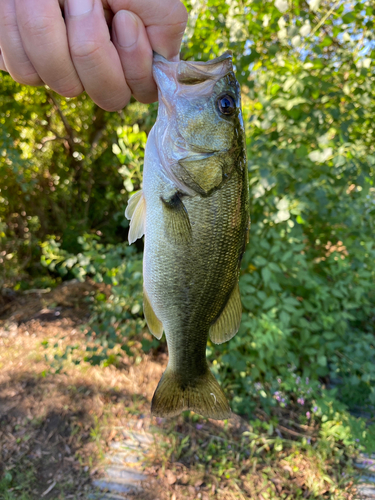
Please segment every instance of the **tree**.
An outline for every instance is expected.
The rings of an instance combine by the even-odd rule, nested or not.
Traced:
[[[250,411],[260,399],[264,405],[286,404],[287,399],[318,398],[320,384],[330,379],[339,381],[342,400],[375,400],[375,366],[373,343],[375,308],[374,264],[375,152],[373,124],[375,120],[374,29],[375,10],[370,2],[289,1],[231,0],[186,1],[191,16],[182,51],[183,58],[207,60],[231,48],[242,91],[248,150],[252,226],[240,281],[244,311],[240,333],[228,344],[208,347],[222,380],[232,392],[234,409],[241,412]],[[129,193],[140,187],[145,138],[155,118],[156,105],[149,107],[133,102],[122,114],[109,114],[98,109],[84,96],[74,100],[59,98],[46,89],[27,89],[19,86],[3,75],[0,95],[2,134],[0,219],[5,268],[19,276],[20,267],[30,272],[39,260],[38,240],[53,234],[60,247],[43,246],[44,262],[55,269],[81,249],[76,237],[88,232],[99,234],[105,244],[126,240],[127,223],[122,215]],[[90,273],[103,275],[110,264],[100,259],[105,247],[87,247],[85,251],[93,268],[76,258],[63,268],[80,276]],[[97,323],[103,326],[115,309],[120,326],[122,311],[115,299],[98,312]],[[124,270],[117,261],[107,278],[120,283]],[[105,338],[105,326],[96,328]]]

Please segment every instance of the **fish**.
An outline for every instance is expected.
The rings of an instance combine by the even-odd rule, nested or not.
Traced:
[[[159,105],[157,119],[148,136],[145,153],[142,188],[129,199],[125,214],[130,221],[128,238],[130,244],[144,235],[143,279],[144,313],[150,331],[159,340],[165,332],[169,356],[168,364],[156,388],[151,405],[151,414],[160,417],[173,417],[188,409],[205,417],[220,420],[230,418],[231,410],[226,396],[209,368],[206,358],[206,349],[208,338],[216,345],[228,341],[237,333],[241,322],[242,310],[239,286],[240,263],[248,240],[250,222],[249,207],[248,174],[244,125],[242,116],[240,87],[234,73],[231,52],[227,51],[219,57],[206,62],[194,61],[169,61],[160,55],[154,53],[153,76],[158,88]]]

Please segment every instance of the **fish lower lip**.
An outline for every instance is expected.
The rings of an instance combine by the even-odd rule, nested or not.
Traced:
[[[224,153],[228,150],[224,150],[220,151],[215,151],[199,153],[190,155],[183,159],[196,160],[202,160],[210,157],[215,155]]]

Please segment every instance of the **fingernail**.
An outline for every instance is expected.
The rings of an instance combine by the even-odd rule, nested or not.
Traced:
[[[130,12],[126,11],[120,11],[116,14],[115,31],[118,42],[121,47],[128,48],[135,44],[137,41],[139,36],[139,32],[138,21],[137,17]]]
[[[70,16],[79,16],[89,12],[93,9],[93,4],[94,0],[67,0],[68,12]]]

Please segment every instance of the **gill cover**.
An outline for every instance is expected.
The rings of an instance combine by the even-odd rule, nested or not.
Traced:
[[[228,156],[228,151],[232,149],[238,135],[238,128],[243,126],[240,99],[240,90],[233,71],[231,52],[228,51],[221,56],[208,62],[170,62],[158,54],[154,54],[153,74],[159,90],[159,106],[157,127],[155,131],[156,146],[160,157],[161,169],[177,190],[191,196],[199,195],[207,196],[227,178],[233,168],[236,152]]]

